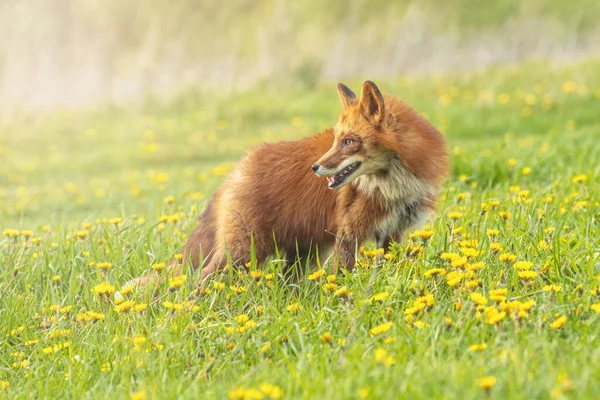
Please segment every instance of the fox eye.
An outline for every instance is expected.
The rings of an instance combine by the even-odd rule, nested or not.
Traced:
[[[353,139],[348,138],[344,140],[343,143],[344,146],[347,146],[353,143]]]

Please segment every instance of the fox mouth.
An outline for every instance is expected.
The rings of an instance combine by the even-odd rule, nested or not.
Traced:
[[[348,166],[343,170],[333,175],[334,176],[327,177],[328,182],[328,186],[330,189],[334,189],[338,188],[344,184],[346,180],[346,178],[353,174],[361,166],[361,162],[356,161]]]

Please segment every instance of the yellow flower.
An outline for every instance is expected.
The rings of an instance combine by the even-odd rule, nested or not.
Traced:
[[[467,263],[467,257],[465,256],[461,257],[459,257],[451,261],[451,266],[457,268],[462,268],[466,267]]]
[[[349,292],[348,291],[348,287],[346,286],[344,286],[336,290],[335,295],[338,297],[347,297]]]
[[[146,393],[143,391],[139,391],[141,392],[136,392],[131,394],[130,399],[131,400],[146,400]]]
[[[9,382],[7,381],[0,381],[0,390],[8,390],[10,386]]]
[[[533,267],[533,263],[525,261],[519,261],[514,263],[514,268],[520,271],[524,271],[531,270]]]
[[[165,267],[165,263],[157,263],[152,265],[152,269],[156,271],[162,271]]]
[[[458,271],[451,271],[453,272],[449,272],[446,276],[446,281],[449,286],[454,287],[458,286],[464,277],[465,273]]]
[[[94,286],[94,292],[99,295],[109,295],[115,292],[116,288],[108,282],[102,282],[101,284]]]
[[[330,332],[326,332],[321,335],[320,336],[320,340],[324,343],[331,343],[331,342],[333,338],[332,334]]]
[[[387,322],[374,327],[369,331],[370,334],[374,336],[382,334],[388,332],[391,328],[393,324],[392,322]]]
[[[174,277],[169,280],[169,285],[172,290],[180,288],[187,279],[187,277],[186,275],[182,275],[180,276]]]
[[[122,313],[129,311],[135,307],[136,303],[133,301],[124,301],[124,302],[114,307],[115,311]]]
[[[137,304],[133,307],[135,311],[141,312],[147,309],[147,304],[141,303],[139,304]]]
[[[279,399],[283,397],[283,390],[279,387],[275,385],[267,383],[265,383],[260,386],[260,391],[266,396],[272,399]]]
[[[460,255],[455,253],[442,253],[440,256],[440,258],[444,260],[451,261],[460,257]]]
[[[337,284],[333,283],[327,283],[323,285],[322,288],[325,292],[332,292],[336,290],[337,288]]]
[[[495,237],[499,235],[499,230],[495,229],[487,229],[486,234],[491,237]]]
[[[388,298],[389,298],[389,293],[386,291],[375,294],[372,298],[372,300],[375,301],[380,302]]]
[[[492,242],[491,244],[490,242],[490,250],[492,250],[494,252],[498,252],[502,251],[503,248],[501,244],[496,242]]]
[[[488,376],[481,378],[478,380],[478,384],[481,389],[488,391],[492,389],[496,384],[496,378],[493,376]]]
[[[426,277],[432,277],[437,275],[441,275],[444,276],[447,272],[445,269],[441,268],[432,268],[428,270],[424,273],[425,278]]]
[[[112,268],[112,264],[108,262],[104,262],[96,264],[98,267],[99,268],[103,270],[107,270],[111,268]]]
[[[516,256],[514,254],[508,253],[502,253],[504,254],[500,254],[499,259],[502,262],[512,263],[513,262],[516,260]]]
[[[467,264],[466,268],[471,271],[478,271],[482,269],[486,265],[482,262],[477,262],[475,263],[471,263]]]
[[[164,198],[164,202],[167,204],[173,204],[175,201],[175,197],[172,195],[170,195]]]
[[[263,394],[259,391],[255,389],[238,388],[228,392],[228,397],[232,400],[260,400],[264,398]],[[235,347],[235,345],[232,346]]]
[[[508,162],[509,166],[516,166],[518,162],[516,159],[509,159]]]
[[[308,279],[309,280],[313,281],[319,279],[324,276],[326,272],[324,269],[321,269],[311,274],[309,274]]]
[[[508,211],[502,211],[498,212],[498,216],[499,215],[501,219],[506,220],[510,219],[512,215],[512,213]]]
[[[300,304],[298,303],[293,303],[288,306],[287,307],[287,311],[291,313],[295,313],[299,311],[301,308]]]
[[[470,294],[470,297],[473,302],[479,305],[485,305],[489,302],[488,301],[482,294],[477,292],[474,292]]]
[[[598,314],[600,314],[600,303],[595,303],[597,304],[592,304],[590,307],[592,311],[594,311]]]
[[[261,347],[261,351],[264,355],[265,354],[271,349],[271,344],[269,343],[267,343]]]
[[[504,311],[498,311],[495,307],[491,307],[485,311],[485,319],[486,323],[491,324],[495,324],[503,320],[506,316],[506,312]]]
[[[484,343],[485,344],[476,344],[469,346],[469,350],[473,352],[484,351],[487,347],[488,346]]]
[[[528,280],[535,278],[537,276],[537,272],[528,270],[524,271],[522,271],[518,273],[519,278],[523,279]]]
[[[369,387],[364,387],[359,389],[359,397],[362,399],[366,399],[369,395],[371,391],[371,388]]]
[[[448,215],[449,218],[453,220],[456,220],[462,217],[462,213],[458,212],[450,212]]]
[[[76,237],[81,240],[86,239],[89,235],[89,231],[85,230],[81,230],[76,233]]]
[[[550,324],[551,327],[556,330],[560,329],[565,325],[567,321],[567,317],[563,315],[564,316],[560,316],[554,321]]]
[[[572,180],[573,183],[583,183],[587,180],[587,176],[584,174],[579,175],[575,176]]]
[[[61,277],[60,275],[56,275],[52,277],[52,280],[57,283],[59,283],[61,281]]]
[[[256,269],[258,270],[253,270],[249,272],[250,277],[256,280],[258,280],[263,276],[263,272],[264,271]]]
[[[524,167],[521,171],[522,175],[529,175],[531,173],[532,169],[529,167]]]
[[[463,247],[460,249],[461,253],[468,258],[473,258],[478,256],[479,255],[479,251],[469,247]]]
[[[433,230],[419,230],[414,232],[415,236],[419,237],[421,239],[426,241],[430,239],[433,236],[434,232]]]
[[[554,284],[550,285],[545,285],[542,289],[547,292],[552,292],[557,293],[561,291],[562,291],[562,285],[557,285]]]
[[[376,348],[374,354],[375,362],[383,364],[386,366],[390,366],[394,364],[395,360],[392,356],[388,356],[386,350],[382,348]]]
[[[501,302],[506,300],[506,298],[508,291],[506,288],[501,288],[499,289],[494,289],[489,291],[489,295],[490,299],[497,302]]]

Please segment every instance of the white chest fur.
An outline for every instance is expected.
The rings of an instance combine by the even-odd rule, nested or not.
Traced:
[[[358,190],[371,196],[379,196],[386,212],[385,212],[380,220],[376,222],[374,229],[373,236],[389,236],[404,232],[408,228],[424,223],[429,212],[422,206],[422,202],[429,197],[435,197],[436,191],[434,186],[418,178],[410,171],[403,167],[400,161],[394,162],[385,174],[377,175],[365,175],[356,179],[356,186]]]

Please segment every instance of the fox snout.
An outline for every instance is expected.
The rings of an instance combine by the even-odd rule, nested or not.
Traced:
[[[318,176],[329,176],[334,174],[336,170],[336,166],[325,166],[317,162],[318,163],[314,163],[311,167],[314,173]]]

